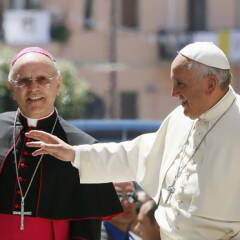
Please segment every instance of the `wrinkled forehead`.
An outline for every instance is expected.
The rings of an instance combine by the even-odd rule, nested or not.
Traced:
[[[175,58],[172,63],[171,66],[172,69],[178,67],[183,67],[190,63],[192,61],[193,61],[179,53]]]
[[[48,73],[52,73],[56,72],[56,67],[53,61],[48,57],[40,53],[32,52],[28,52],[30,53],[27,53],[18,58],[14,65],[12,67],[12,71],[14,75],[18,74],[22,75],[24,74],[43,73],[47,72]]]
[[[174,73],[174,72],[182,70],[189,70],[189,66],[194,62],[193,60],[189,59],[184,56],[180,54],[178,54],[173,61],[171,65],[171,71],[170,69],[171,78]]]

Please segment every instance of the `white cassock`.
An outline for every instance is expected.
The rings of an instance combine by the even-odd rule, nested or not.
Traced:
[[[120,143],[103,143],[92,145],[75,146],[76,150],[76,156],[74,164],[79,170],[81,183],[95,183],[129,181],[137,181],[150,196],[159,204],[155,216],[160,226],[162,240],[204,240],[231,239],[239,233],[240,229],[240,96],[230,87],[225,96],[214,106],[196,120],[192,120],[184,115],[182,106],[178,107],[166,118],[157,132],[143,135],[133,140]],[[174,191],[169,195],[168,187],[173,185]]]

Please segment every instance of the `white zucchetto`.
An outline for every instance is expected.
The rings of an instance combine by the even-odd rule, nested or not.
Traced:
[[[230,69],[230,64],[226,56],[223,51],[212,42],[197,42],[186,45],[183,49],[182,49],[178,52],[181,54],[186,57],[190,59],[208,66],[217,68],[222,69]]]

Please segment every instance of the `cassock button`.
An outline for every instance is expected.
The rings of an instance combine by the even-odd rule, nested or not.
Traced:
[[[28,139],[25,141],[29,142],[33,140],[31,138],[26,138]]]
[[[21,177],[18,178],[20,182],[23,182],[25,179]]]
[[[21,194],[20,190],[18,190],[17,193],[19,196]]]
[[[16,209],[17,209],[21,206],[19,204],[15,204],[14,207]]]
[[[23,168],[27,168],[28,166],[26,164],[22,163],[19,165]]]
[[[30,154],[26,151],[25,151],[22,153],[26,156]]]

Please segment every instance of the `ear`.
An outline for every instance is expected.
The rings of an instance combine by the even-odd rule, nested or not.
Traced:
[[[207,92],[208,94],[212,94],[216,89],[218,84],[218,81],[215,75],[208,75],[207,78]]]
[[[61,95],[60,94],[60,89],[62,78],[62,76],[60,75],[57,80],[57,96]]]
[[[8,81],[8,84],[11,92],[14,100],[16,100],[15,96],[14,92],[15,94],[15,89],[10,81]]]

